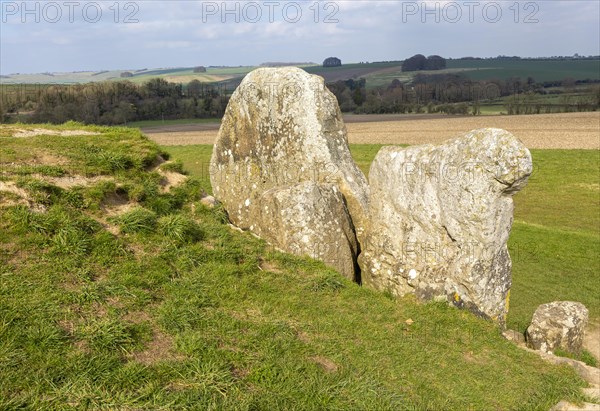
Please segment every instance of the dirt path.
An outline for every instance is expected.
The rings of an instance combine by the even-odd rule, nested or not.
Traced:
[[[587,113],[573,113],[509,116],[479,116],[459,117],[419,115],[385,115],[363,116],[354,115],[345,117],[350,143],[363,144],[412,144],[437,143],[470,130],[485,127],[494,127],[506,129],[518,137],[530,148],[581,149],[600,149],[600,112],[589,112]],[[211,124],[183,125],[165,126],[142,129],[150,138],[162,145],[213,144],[217,135],[219,123]]]

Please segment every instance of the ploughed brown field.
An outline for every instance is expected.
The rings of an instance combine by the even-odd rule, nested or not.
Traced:
[[[412,144],[439,143],[473,129],[488,127],[493,127],[506,129],[522,140],[528,148],[545,149],[600,149],[600,112],[588,112],[586,113],[571,113],[507,116],[474,116],[462,117],[431,115],[353,115],[345,116],[348,133],[349,142],[355,144]],[[152,127],[142,129],[151,139],[162,145],[213,144],[217,136],[219,124],[179,125]]]

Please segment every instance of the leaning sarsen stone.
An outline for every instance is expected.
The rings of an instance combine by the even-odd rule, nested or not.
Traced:
[[[247,75],[233,94],[226,109],[212,155],[210,172],[214,195],[224,206],[234,224],[243,229],[248,229],[255,224],[257,207],[260,208],[260,199],[264,192],[273,188],[286,187],[305,181],[335,184],[343,195],[360,241],[365,223],[368,198],[368,187],[366,178],[353,161],[348,147],[346,130],[336,98],[326,87],[322,78],[308,73],[298,68],[283,68],[261,68],[253,71]]]
[[[503,325],[508,308],[509,292],[511,284],[511,260],[506,246],[513,219],[512,195],[524,187],[532,170],[532,158],[526,147],[510,133],[500,129],[479,129],[437,146],[427,145],[405,148],[385,147],[380,150],[371,166],[369,178],[370,186],[369,222],[362,253],[359,257],[363,284],[398,295],[413,293],[424,299],[444,299]]]

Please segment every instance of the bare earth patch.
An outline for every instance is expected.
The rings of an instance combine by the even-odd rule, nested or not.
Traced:
[[[338,371],[338,365],[336,364],[331,360],[325,357],[320,356],[316,356],[311,358],[311,360],[312,360],[322,367],[325,372],[329,373],[333,373]]]
[[[169,192],[171,188],[176,187],[182,184],[187,180],[187,176],[176,172],[164,171],[159,169],[158,172],[162,177],[161,184],[161,190],[164,192]]]
[[[210,130],[208,131],[184,131],[180,132],[176,131],[160,132],[147,133],[147,136],[152,140],[161,145],[184,145],[207,144],[213,144],[215,141],[217,136],[218,130]]]
[[[173,352],[174,341],[172,337],[160,331],[155,329],[153,335],[152,341],[148,343],[145,350],[137,352],[131,353],[130,358],[134,361],[147,365],[151,365],[163,361],[174,361],[183,359],[184,357]]]
[[[0,180],[0,207],[7,207],[19,205],[24,205],[36,212],[45,212],[46,210],[44,205],[36,203],[27,192],[27,191],[21,188],[17,187],[15,183],[10,181],[4,182]],[[1,194],[2,192],[9,193],[8,198],[4,198]]]
[[[95,135],[101,135],[101,133],[87,131],[81,130],[61,130],[41,129],[14,129],[12,137],[20,138],[24,138],[37,136],[42,135],[70,136]]]
[[[24,189],[17,187],[15,183],[10,181],[6,182],[0,181],[0,191],[3,191],[11,193],[16,195],[26,200],[30,198],[28,194]]]
[[[47,177],[41,178],[45,181],[49,183],[64,189],[69,189],[73,187],[80,186],[88,186],[96,183],[101,181],[105,181],[112,180],[111,178],[103,176],[90,177],[86,177],[78,175],[72,175],[74,176],[58,177]]]
[[[161,331],[153,324],[153,333],[152,340],[146,346],[144,350],[131,353],[129,356],[130,359],[146,365],[151,365],[160,361],[173,360],[179,360],[185,358],[177,354],[173,351],[174,343],[173,337]],[[136,324],[147,322],[152,323],[152,318],[146,311],[132,311],[123,316],[123,320]]]
[[[413,145],[429,143],[439,143],[460,134],[479,128],[492,127],[506,129],[520,139],[528,148],[545,149],[600,149],[600,112],[543,114],[538,115],[446,117],[422,115],[383,115],[361,116],[346,116],[349,142],[353,144],[408,144]],[[214,144],[219,130],[216,126],[207,131],[205,126],[196,130],[190,125],[175,126],[171,125],[163,129],[156,127],[144,131],[149,138],[162,145]]]
[[[33,161],[37,164],[46,165],[50,165],[57,166],[69,164],[69,160],[65,157],[42,151],[38,152]]]

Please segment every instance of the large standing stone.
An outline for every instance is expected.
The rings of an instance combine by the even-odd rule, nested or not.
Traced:
[[[313,187],[314,197],[297,202],[308,206],[307,210],[317,211],[313,204],[330,204],[333,200],[330,192],[334,186],[339,190],[351,218],[346,215],[331,215],[327,217],[335,227],[345,227],[349,219],[360,241],[364,229],[368,198],[367,180],[353,161],[348,147],[346,131],[335,96],[326,88],[323,79],[296,68],[260,68],[248,74],[233,94],[226,110],[211,159],[211,181],[215,197],[223,204],[233,225],[268,236],[278,248],[292,252],[298,249],[295,237],[269,235],[271,222],[261,219],[266,203],[273,204],[275,194],[263,197],[270,189],[287,189],[304,182],[329,185],[329,189]],[[303,210],[306,220],[290,222],[280,213],[280,224],[315,233],[310,239],[320,238],[316,233],[323,223],[323,215],[313,218]],[[297,200],[296,193],[309,186],[301,186],[287,193]],[[341,253],[356,254],[356,250],[350,245]],[[325,244],[316,244],[312,247],[325,247]],[[286,243],[293,237],[294,245]]]
[[[342,195],[335,185],[305,182],[284,188],[276,188],[266,191],[260,199],[261,208],[257,214],[259,218],[250,228],[263,238],[273,244],[284,244],[288,252],[298,255],[306,255],[324,262],[337,270],[343,275],[351,280],[356,280],[356,261],[358,246],[352,224]]]
[[[572,353],[579,353],[582,348],[585,328],[587,324],[589,314],[587,309],[582,303],[567,301],[558,301],[540,305],[536,310],[533,316],[532,321],[526,332],[527,345],[531,348],[547,352],[553,352],[557,347]]]
[[[532,170],[532,161],[528,149],[510,133],[499,129],[479,129],[438,146],[428,145],[405,148],[383,147],[377,155],[370,169],[370,188],[369,221],[362,253],[359,257],[364,284],[380,290],[387,290],[396,295],[413,293],[424,299],[445,299],[503,325],[508,308],[509,291],[511,284],[511,262],[506,245],[512,224],[513,210],[512,195],[524,186]]]

